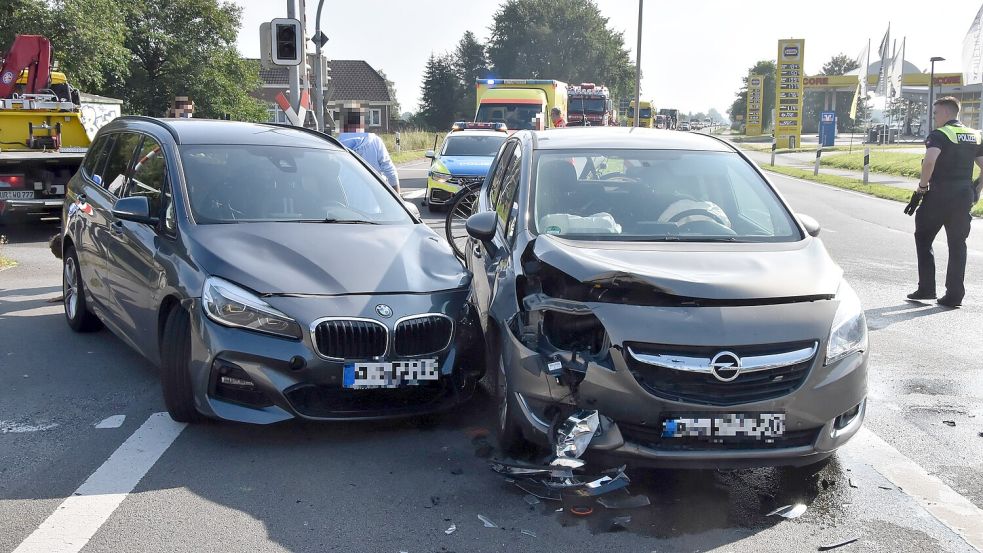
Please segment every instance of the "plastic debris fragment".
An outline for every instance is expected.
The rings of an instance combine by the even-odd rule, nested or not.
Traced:
[[[628,509],[645,507],[651,504],[650,500],[647,496],[642,494],[631,496],[626,493],[626,495],[604,496],[598,498],[597,502],[606,508],[611,509]]]
[[[527,494],[523,499],[528,505],[533,506],[540,504],[541,502],[539,498],[532,494]]]
[[[778,515],[784,518],[791,519],[797,518],[806,512],[807,508],[805,504],[796,504],[792,505],[787,505],[776,509],[766,515],[769,516]]]
[[[850,487],[853,488],[859,488],[859,487],[854,481],[851,477],[848,481]]]
[[[523,529],[522,531],[521,529],[521,534],[525,535],[535,538],[538,536],[533,532],[528,530]]]
[[[484,525],[484,527],[489,528],[499,528],[496,524],[486,517],[484,515],[478,514],[477,517]]]
[[[851,537],[838,542],[825,545],[821,545],[818,549],[820,551],[828,551],[859,541],[859,537]]]
[[[575,506],[569,508],[569,512],[574,515],[582,517],[591,515],[593,513],[593,509],[591,507],[583,506]]]
[[[567,457],[578,458],[585,452],[599,425],[598,410],[579,410],[571,415],[557,427],[555,452],[557,457]]]
[[[947,425],[951,427],[955,427],[956,426],[956,422],[952,420],[943,420],[942,422]]]
[[[445,534],[449,535],[455,532],[457,528],[455,524],[452,523],[450,527],[445,530]]]

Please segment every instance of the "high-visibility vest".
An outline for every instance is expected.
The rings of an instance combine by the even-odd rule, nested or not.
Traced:
[[[941,148],[941,153],[937,160],[930,181],[934,183],[947,182],[964,182],[968,183],[972,180],[974,161],[978,154],[983,140],[980,131],[965,126],[960,123],[951,122],[936,129],[952,143],[950,147]]]

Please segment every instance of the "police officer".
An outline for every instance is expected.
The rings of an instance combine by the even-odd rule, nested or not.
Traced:
[[[981,184],[972,179],[974,161],[983,169],[983,139],[980,132],[964,126],[957,118],[960,107],[958,100],[952,97],[942,97],[933,103],[933,120],[938,128],[930,133],[925,142],[927,150],[923,161],[919,185],[904,212],[909,215],[915,214],[915,238],[919,276],[918,289],[906,297],[912,300],[936,299],[935,264],[932,244],[941,229],[945,228],[949,253],[946,281],[946,294],[936,300],[938,304],[953,308],[960,307],[965,294],[964,280],[967,251],[966,240],[970,231],[971,216],[970,209],[978,198]]]

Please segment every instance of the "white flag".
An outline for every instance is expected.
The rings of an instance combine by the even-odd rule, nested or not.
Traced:
[[[891,63],[890,40],[890,23],[883,38],[879,49],[880,67],[877,84],[876,93],[886,96],[889,92],[888,87],[888,76]]]
[[[969,85],[983,82],[983,7],[982,5],[968,31],[964,39],[962,56],[964,84]]]
[[[868,83],[867,83],[869,55],[869,51],[870,45],[868,40],[868,43],[857,58],[856,61],[858,68],[859,90],[859,94],[862,96],[866,96]]]
[[[890,85],[889,96],[892,97],[900,96],[902,91],[902,84],[904,64],[905,48],[905,39],[903,38],[901,47],[894,57],[889,70],[889,81]]]

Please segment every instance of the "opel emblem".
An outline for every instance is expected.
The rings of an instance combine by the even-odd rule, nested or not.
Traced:
[[[378,304],[375,308],[376,312],[383,318],[388,318],[392,316],[393,312],[391,307],[385,304]]]
[[[724,351],[716,354],[712,359],[710,363],[710,370],[714,377],[723,382],[729,382],[734,380],[741,374],[741,362],[740,357],[733,353],[728,351]]]

